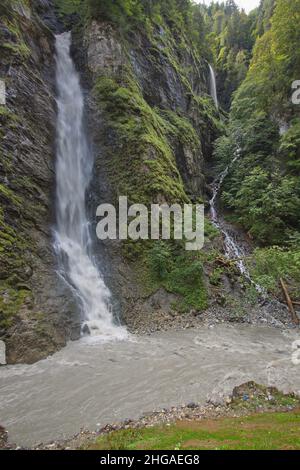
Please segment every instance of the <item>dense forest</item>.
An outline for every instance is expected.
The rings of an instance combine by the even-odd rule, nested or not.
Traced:
[[[299,106],[292,103],[293,90],[292,85],[299,77],[300,70],[299,39],[300,1],[290,2],[279,0],[277,2],[263,1],[259,11],[257,27],[257,36],[249,69],[246,77],[234,95],[230,113],[227,134],[217,141],[215,155],[220,164],[227,164],[238,151],[240,155],[225,183],[222,198],[224,206],[230,210],[235,220],[243,226],[260,246],[269,247],[256,252],[256,271],[261,274],[260,280],[267,286],[274,288],[279,275],[294,275],[298,284],[299,256],[300,175],[299,171],[300,113]]]

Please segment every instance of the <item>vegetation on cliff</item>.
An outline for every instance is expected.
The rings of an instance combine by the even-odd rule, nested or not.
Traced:
[[[48,355],[64,345],[69,328],[66,324],[72,321],[65,308],[69,300],[64,294],[57,278],[51,238],[51,202],[53,186],[53,143],[55,115],[53,89],[53,35],[37,15],[35,8],[38,2],[31,2],[27,0],[1,1],[0,14],[0,76],[6,86],[6,103],[0,106],[0,337],[5,340],[8,362],[28,361],[33,362]]]
[[[278,266],[287,265],[289,257],[291,265],[286,275],[292,277],[297,284],[299,280],[292,272],[295,266],[299,266],[299,252],[300,230],[299,218],[300,210],[300,176],[299,169],[300,115],[299,106],[292,103],[292,83],[298,79],[300,70],[299,39],[300,1],[289,2],[278,0],[272,10],[270,2],[264,2],[265,11],[273,11],[273,15],[267,15],[268,19],[264,27],[259,27],[260,34],[255,45],[253,56],[247,76],[235,95],[231,109],[229,129],[226,136],[218,140],[216,147],[216,157],[221,166],[227,164],[232,158],[233,153],[239,149],[240,156],[225,182],[222,198],[225,207],[231,209],[235,218],[260,245],[269,246],[278,245],[281,249],[274,249],[270,258],[270,267],[276,254]],[[271,253],[267,250],[261,253],[257,251],[256,256],[266,259]],[[268,268],[264,275],[268,278]]]
[[[208,67],[196,30],[200,31],[190,2],[179,2],[174,0],[169,2],[98,2],[88,1],[87,24],[96,19],[100,22],[104,20],[113,24],[115,32],[114,41],[118,40],[122,53],[117,67],[103,67],[97,68],[93,93],[103,116],[105,129],[100,140],[105,145],[106,163],[115,201],[122,195],[127,195],[130,203],[144,203],[148,206],[152,203],[191,203],[202,202],[205,194],[204,161],[209,159],[212,153],[212,142],[221,131],[222,125],[209,92]],[[180,300],[173,307],[182,311],[201,310],[207,305],[207,294],[204,280],[203,255],[198,253],[190,257],[185,251],[183,243],[161,241],[161,243],[123,243],[123,255],[135,266],[135,270],[141,273],[143,288],[148,294],[163,286],[167,291],[177,294]],[[167,262],[163,269],[158,267]]]

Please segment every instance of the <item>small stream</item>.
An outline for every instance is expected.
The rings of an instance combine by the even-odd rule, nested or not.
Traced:
[[[218,199],[223,183],[231,168],[239,158],[239,153],[238,150],[230,164],[225,169],[214,182],[212,185],[213,196],[209,202],[210,206],[210,212],[211,220],[214,225],[221,233],[223,237],[225,254],[228,259],[234,261],[241,275],[247,279],[255,288],[262,297],[266,297],[267,295],[266,291],[260,286],[253,281],[246,265],[244,259],[247,254],[241,243],[239,243],[238,236],[234,237],[235,231],[233,230],[229,231],[228,226],[219,214],[217,205]]]
[[[210,213],[212,222],[216,228],[220,231],[223,237],[225,254],[228,259],[234,261],[241,275],[245,278],[252,284],[263,299],[266,299],[267,293],[264,288],[254,282],[246,265],[244,259],[247,254],[241,243],[240,243],[236,232],[232,227],[230,231],[218,211],[217,203],[223,183],[231,168],[240,157],[240,151],[238,148],[232,160],[225,169],[215,180],[212,185],[213,196],[209,202],[210,206]],[[219,108],[216,77],[215,72],[212,66],[209,64],[210,80],[210,89],[211,95],[217,110]]]

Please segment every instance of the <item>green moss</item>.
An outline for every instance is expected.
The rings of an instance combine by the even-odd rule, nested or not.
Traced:
[[[5,221],[4,209],[0,207],[0,277],[5,280],[0,282],[0,328],[8,328],[12,325],[15,315],[17,315],[24,303],[31,295],[25,285],[20,282],[24,271],[24,267],[28,265],[26,261],[28,245],[28,240],[18,230],[14,228]],[[11,204],[11,193],[8,194]],[[13,199],[17,198],[13,195]]]
[[[30,292],[26,289],[16,289],[6,284],[0,283],[0,328],[9,328],[13,323],[14,319],[24,304],[32,300],[32,296]]]
[[[30,55],[30,50],[27,45],[23,42],[18,44],[8,43],[2,43],[0,47],[4,49],[6,49],[11,53],[24,59],[28,58]]]
[[[188,202],[188,198],[185,192],[182,180],[176,165],[176,161],[170,144],[168,140],[168,134],[176,129],[154,109],[149,106],[141,94],[138,85],[133,82],[129,74],[125,74],[125,78],[121,79],[119,83],[111,78],[105,77],[99,77],[95,86],[94,92],[99,104],[105,113],[107,125],[113,132],[114,139],[116,143],[111,154],[110,167],[110,174],[118,195],[126,194],[132,202],[151,203],[163,198],[170,202]],[[125,81],[129,88],[122,85]],[[117,166],[118,172],[114,171]]]
[[[12,55],[22,60],[27,60],[30,56],[30,49],[24,40],[23,33],[22,33],[18,15],[12,8],[10,11],[11,16],[2,18],[3,23],[13,36],[14,40],[9,42],[5,42],[4,40],[0,41],[0,48],[5,58],[9,53],[10,59]]]
[[[6,186],[2,184],[0,184],[0,198],[4,197],[3,198],[12,203],[13,203],[16,208],[21,208],[22,202],[21,198],[16,195],[11,189]]]

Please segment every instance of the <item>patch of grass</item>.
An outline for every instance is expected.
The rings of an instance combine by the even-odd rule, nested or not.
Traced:
[[[300,450],[300,411],[289,413],[277,413],[253,415],[241,418],[224,418],[217,420],[209,420],[186,422],[179,422],[171,426],[158,426],[136,430],[129,429],[115,432],[102,436],[94,444],[87,446],[88,450],[170,450],[176,449],[199,450],[278,450],[283,449]]]

